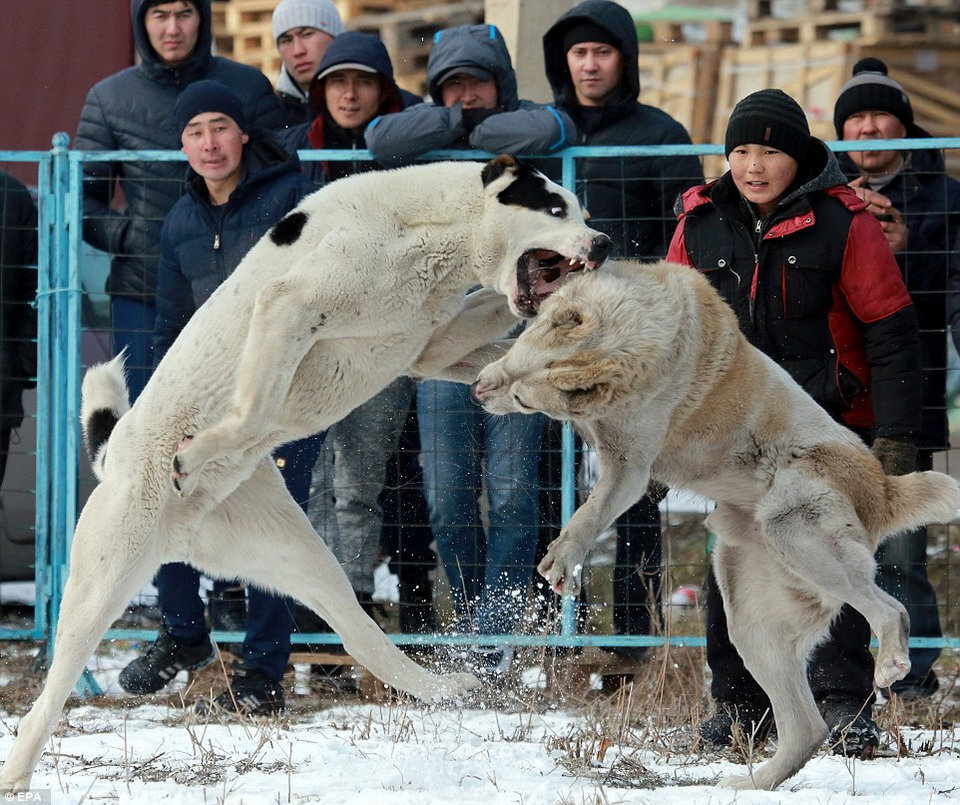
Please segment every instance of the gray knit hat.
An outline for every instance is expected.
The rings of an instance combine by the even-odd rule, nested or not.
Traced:
[[[272,17],[272,32],[275,43],[284,32],[295,28],[310,27],[327,33],[334,38],[344,31],[344,26],[337,7],[332,0],[281,0],[274,10]]]
[[[798,162],[802,162],[808,151],[811,140],[809,125],[802,109],[796,101],[781,90],[772,88],[759,90],[747,96],[737,103],[730,116],[725,137],[725,155],[729,155],[736,147],[747,144],[767,145],[791,156]]]
[[[848,117],[858,112],[877,110],[887,111],[895,116],[908,128],[914,123],[914,117],[909,98],[899,83],[888,77],[886,64],[878,59],[869,57],[860,60],[854,65],[852,78],[842,87],[835,105],[834,122],[838,137],[842,138],[843,126]]]

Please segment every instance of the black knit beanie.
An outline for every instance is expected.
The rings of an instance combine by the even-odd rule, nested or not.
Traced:
[[[188,85],[177,98],[174,111],[177,128],[181,134],[193,117],[203,112],[219,112],[233,119],[241,130],[246,129],[242,103],[232,89],[222,82],[214,80],[199,80]]]
[[[842,87],[835,106],[834,115],[834,122],[838,138],[842,138],[843,124],[853,113],[876,110],[886,111],[896,116],[906,127],[910,127],[914,121],[913,111],[908,97],[899,83],[888,77],[886,64],[878,59],[869,57],[860,60],[854,65],[852,78]]]
[[[798,162],[802,162],[808,151],[811,138],[809,127],[805,114],[797,102],[780,89],[763,89],[750,94],[737,103],[732,112],[727,126],[725,140],[725,155],[729,155],[738,146],[748,144],[767,145],[788,154]]]
[[[562,45],[564,54],[574,45],[584,42],[596,42],[609,45],[621,51],[621,42],[612,32],[589,20],[585,20],[570,26],[563,36]]]

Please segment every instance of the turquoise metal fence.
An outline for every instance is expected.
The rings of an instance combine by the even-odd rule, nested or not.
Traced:
[[[51,151],[0,151],[0,162],[36,163],[39,221],[38,294],[38,368],[35,531],[36,535],[35,617],[32,628],[0,629],[0,639],[46,640],[51,654],[63,588],[69,569],[69,546],[78,512],[79,413],[81,312],[82,181],[85,162],[184,161],[179,151],[119,151],[103,152],[70,150],[66,133],[54,135]],[[573,599],[564,599],[559,633],[473,636],[437,634],[431,635],[390,634],[392,641],[405,644],[429,643],[534,646],[595,646],[703,645],[703,638],[695,635],[577,635]],[[576,160],[583,158],[723,155],[722,145],[666,146],[572,147],[559,154],[563,184],[572,190],[576,185]],[[921,140],[831,142],[833,150],[960,149],[960,138],[934,138]],[[563,438],[562,521],[570,518],[575,506],[574,440],[568,427]],[[302,161],[371,161],[368,151],[301,151]],[[440,151],[426,155],[424,159],[484,159],[491,155],[475,151]],[[911,645],[960,648],[960,636],[947,636],[941,639],[911,638]],[[326,644],[339,642],[338,636],[329,634],[293,634],[294,643]],[[145,629],[113,629],[106,637],[151,639],[156,632]],[[215,631],[214,638],[222,641],[238,636]],[[94,681],[87,679],[87,690],[97,690]]]

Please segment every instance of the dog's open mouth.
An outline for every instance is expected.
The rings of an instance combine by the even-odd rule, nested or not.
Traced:
[[[588,265],[576,258],[570,258],[549,249],[533,249],[523,253],[517,263],[517,297],[515,301],[518,312],[529,317],[535,316],[542,301],[558,288],[570,273],[582,271],[590,267],[595,267],[595,264]]]

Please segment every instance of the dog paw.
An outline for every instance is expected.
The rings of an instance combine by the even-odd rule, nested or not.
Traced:
[[[905,678],[911,667],[907,654],[895,654],[888,657],[879,654],[875,664],[875,683],[878,688],[885,689],[895,682]]]
[[[756,790],[757,786],[754,778],[748,775],[736,775],[723,778],[718,781],[718,786],[721,787],[736,790]]]
[[[480,680],[474,675],[470,673],[449,673],[438,676],[436,687],[431,694],[421,697],[425,700],[436,703],[465,696],[480,685]]]
[[[580,591],[582,576],[584,555],[582,550],[566,541],[559,539],[551,543],[545,556],[538,566],[538,572],[545,578],[556,593],[563,595],[577,595]]]

